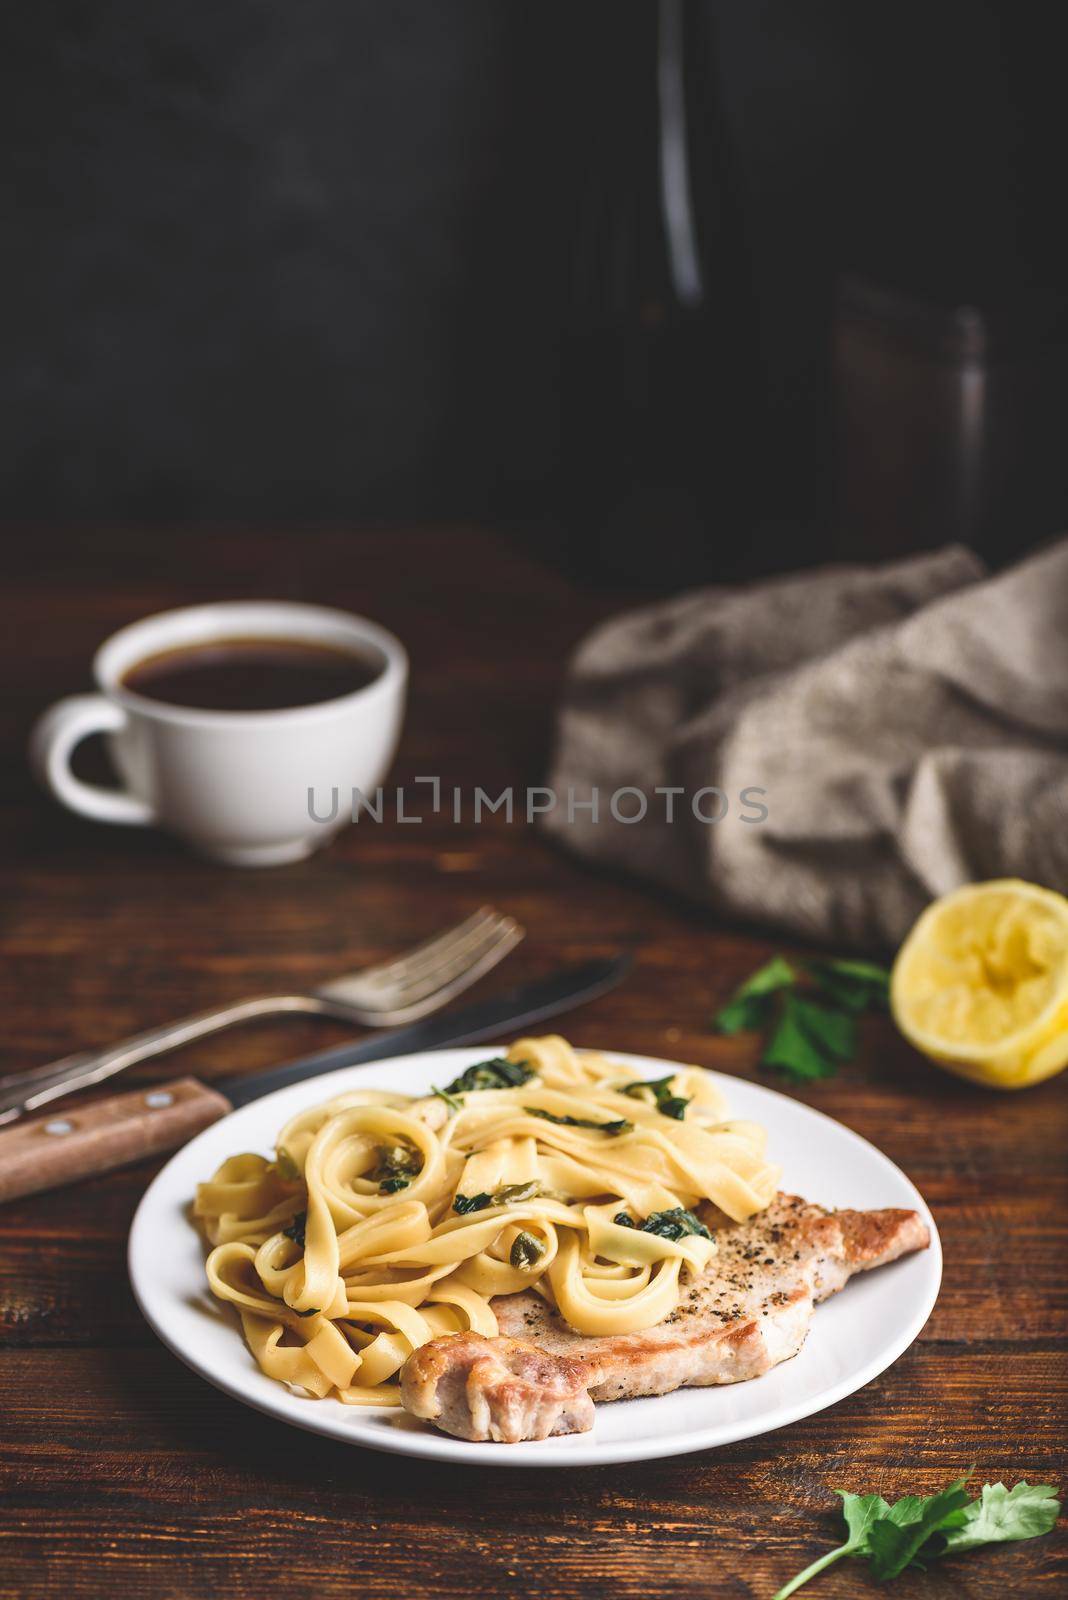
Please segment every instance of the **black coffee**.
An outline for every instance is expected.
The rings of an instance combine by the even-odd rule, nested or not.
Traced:
[[[166,651],[145,658],[123,674],[122,686],[152,700],[187,708],[239,712],[287,709],[331,701],[369,685],[382,670],[365,656],[328,645],[271,638],[228,638]]]

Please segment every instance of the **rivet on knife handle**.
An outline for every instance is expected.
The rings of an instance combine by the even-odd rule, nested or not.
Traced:
[[[0,1203],[58,1186],[176,1148],[232,1109],[225,1097],[190,1076],[91,1103],[62,1109],[0,1130]]]

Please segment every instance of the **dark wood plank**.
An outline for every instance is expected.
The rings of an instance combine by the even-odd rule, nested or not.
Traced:
[[[859,1060],[798,1096],[872,1139],[911,1174],[934,1206],[947,1252],[944,1291],[922,1338],[887,1374],[828,1413],[742,1445],[681,1460],[556,1474],[439,1467],[371,1454],[283,1428],[219,1395],[163,1352],[140,1319],[125,1280],[124,1239],[138,1198],[157,1164],[147,1164],[0,1210],[0,1379],[7,1516],[0,1528],[0,1596],[92,1598],[114,1589],[151,1600],[274,1595],[469,1596],[765,1596],[837,1537],[832,1488],[931,1491],[974,1462],[979,1478],[1056,1480],[1065,1467],[1064,1393],[1068,1328],[1068,1103],[1061,1080],[1020,1096],[997,1096],[950,1079],[913,1056],[885,1018],[866,1021]],[[367,611],[396,629],[412,648],[415,689],[394,781],[432,772],[467,789],[539,782],[550,740],[552,702],[568,649],[617,599],[586,594],[481,531],[319,531],[310,536],[209,529],[153,538],[109,529],[27,533],[14,541],[19,571],[0,601],[0,663],[12,692],[3,727],[0,991],[5,1020],[0,1070],[10,1070],[219,1001],[317,979],[375,960],[490,900],[522,918],[530,937],[509,963],[510,979],[627,945],[639,958],[627,985],[561,1024],[575,1040],[685,1059],[756,1078],[754,1041],[714,1037],[708,1022],[717,1005],[780,941],[718,924],[665,896],[585,870],[521,824],[428,817],[419,825],[360,825],[314,860],[265,873],[228,872],[198,861],[161,836],[93,826],[65,814],[36,793],[21,756],[31,718],[53,697],[88,686],[87,659],[108,631],[150,610],[214,596],[287,594]],[[1066,1584],[1064,1539],[1057,1536],[900,1580],[904,1600],[1061,1594]],[[344,1036],[333,1023],[273,1023],[201,1045],[138,1075],[140,1082],[186,1070],[212,1077],[301,1053]],[[880,1592],[860,1567],[829,1572],[812,1593],[840,1597]]]
[[[53,1583],[71,1581],[75,1593],[102,1593],[106,1574],[127,1571],[150,1593],[153,1578],[185,1592],[173,1557],[192,1557],[188,1593],[208,1595],[221,1570],[240,1569],[240,1592],[346,1594],[356,1574],[373,1595],[512,1592],[597,1593],[599,1581],[627,1596],[728,1593],[732,1578],[749,1584],[736,1592],[767,1596],[799,1566],[836,1540],[827,1483],[878,1488],[889,1495],[938,1487],[945,1475],[948,1438],[929,1422],[934,1411],[967,1413],[950,1446],[956,1469],[975,1462],[982,1477],[1047,1479],[1059,1469],[1059,1423],[1068,1390],[1063,1362],[1045,1353],[1018,1353],[1008,1370],[1002,1356],[920,1344],[887,1374],[831,1412],[745,1444],[678,1460],[569,1472],[564,1486],[539,1471],[449,1467],[382,1456],[291,1431],[216,1394],[160,1351],[26,1351],[10,1356],[4,1482],[10,1498],[10,1539],[18,1552],[48,1551]],[[939,1585],[932,1594],[1007,1592],[990,1586],[1020,1583],[1019,1593],[1055,1594],[1064,1569],[1052,1540],[953,1568],[963,1586]],[[838,1597],[868,1590],[856,1567],[827,1582],[822,1592]],[[88,1559],[97,1571],[98,1589],[77,1587]],[[279,1569],[280,1554],[298,1559],[297,1574]],[[1021,1408],[1030,1417],[1026,1442],[1018,1438]],[[483,1555],[471,1571],[464,1566],[464,1549]]]

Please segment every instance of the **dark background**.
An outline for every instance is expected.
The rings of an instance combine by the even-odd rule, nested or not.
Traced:
[[[999,562],[1056,533],[1068,518],[1062,389],[1065,258],[1059,235],[1065,149],[1055,53],[1039,9],[977,2],[862,6],[839,0],[685,0],[690,178],[705,280],[701,306],[681,307],[670,290],[658,187],[657,36],[663,10],[652,0],[390,0],[226,0],[41,0],[7,10],[0,26],[0,182],[4,211],[0,516],[15,521],[300,523],[480,519],[503,525],[596,580],[603,572],[649,584],[745,573],[837,555],[877,557],[965,537]]]

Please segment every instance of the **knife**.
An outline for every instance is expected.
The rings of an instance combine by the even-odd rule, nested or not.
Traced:
[[[505,1031],[529,1026],[609,992],[624,978],[632,957],[622,954],[564,969],[456,1011],[444,1013],[409,1026],[368,1035],[354,1043],[329,1048],[290,1063],[209,1086],[191,1076],[121,1094],[20,1123],[0,1131],[0,1203],[62,1185],[175,1148],[234,1109],[289,1085],[347,1066],[443,1047],[474,1043]]]

